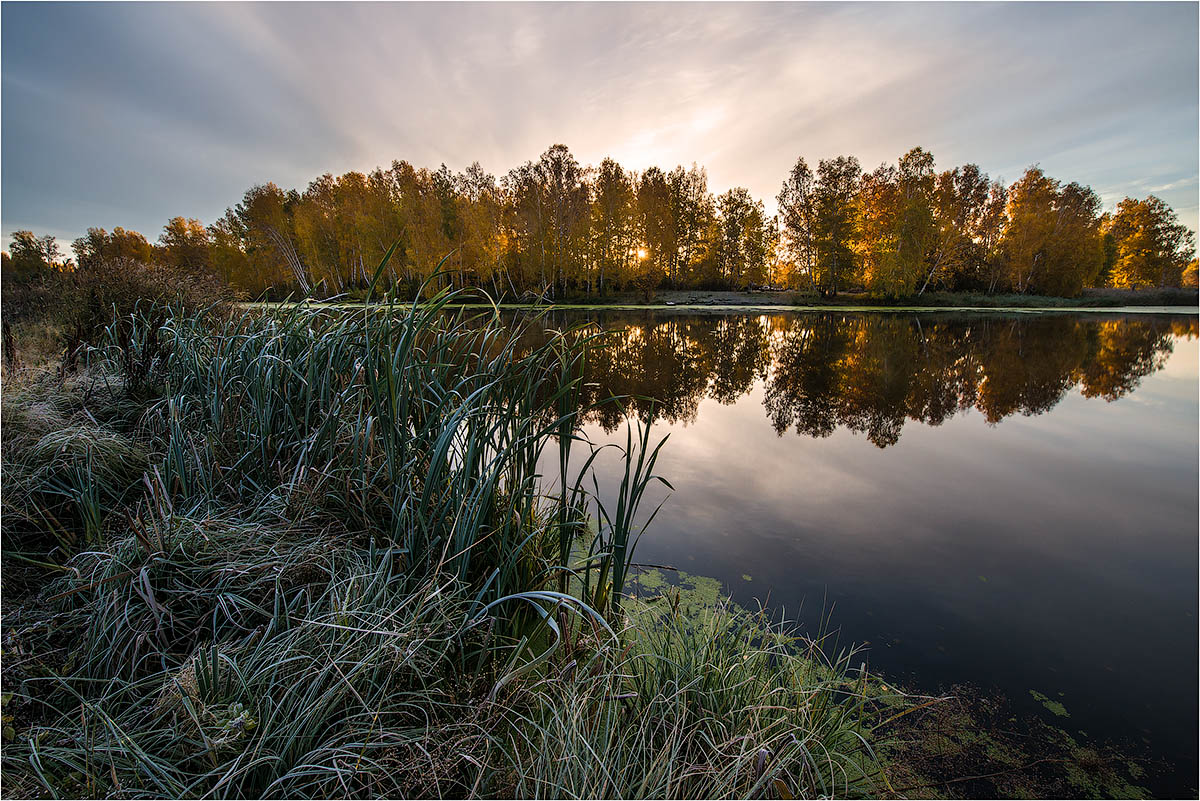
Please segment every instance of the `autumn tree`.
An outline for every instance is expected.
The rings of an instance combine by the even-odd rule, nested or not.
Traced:
[[[75,240],[72,245],[78,266],[85,269],[97,265],[101,260],[112,259],[121,259],[145,263],[152,262],[153,248],[142,234],[116,226],[111,233],[102,228],[89,228],[86,235]]]
[[[255,275],[250,266],[250,261],[243,247],[243,240],[238,222],[230,211],[206,228],[208,234],[210,269],[226,284],[243,291],[253,297],[261,296],[270,286],[265,276]]]
[[[994,292],[1002,281],[1007,267],[1002,247],[1003,237],[1007,224],[1008,189],[997,180],[990,184],[987,200],[978,223],[975,236],[977,258],[971,270],[959,278],[974,278],[990,292]]]
[[[656,284],[672,272],[672,266],[678,254],[677,220],[673,201],[673,193],[666,174],[659,167],[651,167],[642,174],[638,182],[636,203],[638,228],[646,253],[645,257],[635,260],[636,280],[643,284]]]
[[[858,224],[856,198],[861,169],[857,158],[842,156],[835,159],[819,161],[814,191],[815,205],[814,228],[814,243],[816,250],[817,285],[824,294],[834,295],[852,279],[857,269],[857,257],[853,246]]]
[[[1047,249],[1053,238],[1057,215],[1055,211],[1058,183],[1045,175],[1039,168],[1030,167],[1020,181],[1011,186],[1007,211],[1007,225],[1002,244],[1008,266],[1008,282],[1017,293],[1027,292],[1037,279],[1047,271]]]
[[[590,207],[590,191],[585,170],[581,167],[565,145],[558,144],[551,147],[539,159],[537,171],[545,193],[552,276],[560,294],[566,291],[567,276],[571,267],[579,264],[582,260]]]
[[[327,293],[340,293],[355,283],[364,283],[368,280],[366,264],[366,248],[367,222],[370,217],[366,204],[367,180],[361,173],[351,172],[337,178],[328,173],[312,181],[293,208],[292,219],[296,245],[301,260],[307,266],[313,281],[324,285]]]
[[[788,255],[797,275],[801,277],[811,289],[818,290],[819,282],[817,268],[818,258],[816,226],[817,210],[815,175],[801,156],[796,162],[777,196],[779,206],[782,246]]]
[[[1072,182],[1061,188],[1057,204],[1056,233],[1048,249],[1050,258],[1048,273],[1037,283],[1037,290],[1043,293],[1069,297],[1077,296],[1083,288],[1095,285],[1103,263],[1103,245],[1099,227],[1100,198],[1091,188]]]
[[[1200,273],[1198,273],[1198,260],[1194,257],[1186,266],[1182,274],[1181,283],[1181,287],[1185,288],[1194,289],[1200,287]]]
[[[753,199],[747,189],[738,186],[721,195],[717,201],[719,216],[720,239],[717,245],[718,261],[722,278],[728,288],[740,288],[753,283],[764,283],[769,253],[769,236],[764,229],[767,223],[762,203]]]
[[[901,221],[902,207],[899,183],[895,167],[882,164],[878,169],[861,177],[858,198],[859,223],[854,243],[861,267],[861,278],[866,288],[873,294],[893,297],[906,294],[912,283],[913,265],[904,265],[901,255]]]
[[[294,282],[305,295],[312,293],[313,281],[308,268],[301,258],[297,249],[292,212],[301,201],[300,194],[293,190],[286,192],[273,183],[254,186],[245,193],[241,202],[231,211],[237,220],[245,241],[245,246],[265,261],[270,253],[274,253],[274,260],[285,266]]]
[[[920,147],[864,176],[856,159],[846,156],[819,161],[815,171],[798,158],[780,189],[778,218],[768,218],[761,203],[740,187],[714,198],[702,167],[649,168],[639,175],[606,157],[596,169],[580,164],[564,145],[555,145],[497,180],[476,164],[457,174],[444,164],[433,171],[397,160],[387,169],[318,176],[301,193],[268,183],[251,187],[236,206],[206,229],[195,219],[172,217],[154,246],[137,232],[94,228],[72,245],[83,269],[109,257],[213,272],[252,296],[333,295],[363,288],[387,248],[398,242],[385,278],[414,292],[417,286],[484,286],[499,294],[606,292],[613,286],[649,292],[658,287],[741,287],[761,284],[802,286],[829,296],[858,283],[877,296],[899,297],[939,288],[1071,294],[1106,281],[1118,286],[1179,286],[1194,252],[1193,235],[1179,224],[1174,212],[1158,198],[1124,201],[1113,214],[1100,218],[1096,193],[1080,184],[1062,184],[1033,167],[1009,189],[971,164],[938,172],[930,154]],[[54,240],[22,232],[4,271],[55,262],[59,256],[38,251]],[[436,285],[427,280],[441,267]]]
[[[700,263],[705,258],[708,242],[706,236],[711,229],[715,214],[714,200],[707,187],[707,172],[694,164],[688,170],[679,165],[667,176],[667,180],[674,223],[676,251],[670,265],[668,278],[672,286],[677,287],[684,281],[691,281]]]
[[[595,257],[599,292],[603,296],[606,277],[623,274],[635,248],[635,190],[632,176],[611,158],[604,158],[596,172],[592,210],[592,225],[594,233]],[[586,279],[589,292],[593,284],[590,274]]]
[[[179,217],[171,218],[165,226],[159,239],[160,257],[164,262],[172,266],[195,272],[210,270],[210,238],[208,230],[198,219]]]
[[[540,291],[546,290],[547,244],[548,231],[546,190],[535,162],[527,162],[521,166],[513,169],[504,177],[503,186],[507,196],[509,212],[507,217],[509,251],[509,281],[516,287],[525,288],[535,284]]]
[[[452,230],[447,224],[443,193],[439,189],[432,173],[424,168],[417,168],[406,161],[393,162],[389,176],[392,194],[401,231],[399,238],[403,247],[399,261],[403,266],[403,279],[413,288],[433,275],[438,266],[453,251],[454,243],[447,231]]]
[[[553,289],[560,294],[565,290],[568,275],[584,263],[587,250],[591,207],[590,189],[586,173],[564,145],[553,145],[535,162],[530,162],[509,172],[504,184],[513,205],[511,242],[522,285],[535,284],[540,290]]]
[[[465,172],[456,177],[457,192],[455,201],[458,208],[456,215],[459,222],[457,243],[460,268],[468,272],[472,280],[479,285],[490,283],[493,290],[499,294],[501,286],[498,279],[501,270],[505,244],[503,236],[503,213],[504,199],[494,176],[485,172],[478,162],[474,162]]]
[[[1131,288],[1142,286],[1177,287],[1181,285],[1184,269],[1195,254],[1193,233],[1179,222],[1176,213],[1162,200],[1152,195],[1142,201],[1126,198],[1120,202],[1114,215],[1106,223],[1105,229],[1112,239],[1114,257],[1109,279],[1113,286]]]
[[[815,175],[803,158],[799,158],[784,183],[778,196],[783,244],[798,273],[807,277],[810,286],[823,294],[834,294],[852,279],[857,269],[858,257],[854,247],[858,223],[858,192],[861,169],[856,158],[843,156],[835,159],[820,161]]]
[[[990,181],[976,164],[967,165],[940,173],[937,177],[933,198],[935,232],[932,246],[927,255],[925,271],[918,294],[922,294],[931,286],[951,287],[982,278],[987,273],[989,263],[995,260],[995,253],[1003,227],[1006,191],[999,182]]]
[[[1074,183],[1063,186],[1036,167],[1032,167],[1011,187],[1008,200],[1007,225],[1002,242],[1011,288],[1018,293],[1035,292],[1073,296],[1094,283],[1103,265],[1103,246],[1099,229],[1100,198],[1090,189]]]
[[[720,236],[715,245],[720,280],[727,289],[732,286],[743,269],[743,243],[745,226],[749,216],[752,202],[746,189],[740,188],[728,190],[717,198],[717,204]]]
[[[30,231],[23,230],[12,233],[10,248],[4,278],[11,277],[21,279],[49,270],[60,265],[61,253],[55,237],[51,235],[37,237]]]

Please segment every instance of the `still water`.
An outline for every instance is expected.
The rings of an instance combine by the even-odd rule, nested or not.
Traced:
[[[613,334],[591,359],[587,378],[593,397],[632,396],[630,414],[654,415],[656,435],[670,434],[657,468],[675,487],[638,547],[634,559],[719,578],[736,600],[751,606],[763,602],[815,633],[825,620],[844,644],[864,644],[870,667],[921,692],[965,682],[1007,695],[1022,712],[1045,714],[1030,690],[1061,701],[1071,716],[1054,721],[1071,732],[1138,745],[1173,763],[1174,788],[1195,788],[1198,714],[1198,341],[1195,315],[794,313],[766,315],[610,312],[588,317]],[[590,418],[584,432],[596,442],[624,442],[623,417],[612,406]],[[568,326],[583,319],[563,313],[550,320]]]

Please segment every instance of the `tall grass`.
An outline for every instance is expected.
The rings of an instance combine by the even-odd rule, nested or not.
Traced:
[[[572,332],[553,335],[542,345],[525,352],[519,339],[491,313],[445,313],[445,291],[428,303],[401,307],[385,304],[347,314],[294,308],[277,315],[246,311],[233,319],[175,318],[165,326],[169,355],[158,373],[168,390],[151,411],[149,424],[163,435],[165,485],[172,498],[195,502],[222,500],[252,506],[261,513],[327,519],[398,553],[412,582],[444,571],[467,583],[482,583],[481,603],[538,585],[554,565],[542,562],[544,539],[557,537],[559,566],[569,557],[570,508],[561,481],[558,501],[544,497],[537,469],[543,451],[556,441],[564,477],[568,468],[581,372],[573,366],[581,357]],[[151,332],[135,323],[134,340]],[[553,527],[546,511],[557,504]]]
[[[874,786],[862,701],[843,672],[758,622],[726,610],[654,614],[621,605],[633,548],[647,521],[638,510],[660,451],[648,425],[629,432],[616,499],[602,505],[595,450],[579,432],[577,415],[588,338],[578,331],[549,332],[532,345],[522,332],[545,325],[537,313],[509,325],[496,312],[447,308],[456,295],[445,291],[422,303],[385,302],[348,311],[310,309],[185,313],[140,308],[119,322],[120,336],[88,358],[104,399],[56,412],[71,427],[55,432],[22,400],[27,435],[5,443],[5,543],[10,542],[8,497],[14,485],[22,504],[20,542],[54,570],[6,625],[4,780],[12,795],[292,797],[438,795],[619,796],[869,794]],[[538,465],[557,454],[557,481],[548,481]]]
[[[886,788],[871,742],[875,701],[865,687],[866,675],[849,670],[849,652],[831,663],[813,642],[800,639],[763,617],[725,606],[689,608],[659,595],[657,606],[634,600],[626,647],[620,651],[604,650],[547,675],[527,689],[541,701],[529,712],[519,711],[511,749],[519,797],[664,798],[755,797],[822,797],[877,794]]]

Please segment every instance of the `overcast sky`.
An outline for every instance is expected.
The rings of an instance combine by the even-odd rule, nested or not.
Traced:
[[[1092,185],[1110,209],[1124,195],[1158,194],[1196,229],[1198,157],[1198,7],[1197,3],[745,4],[45,4],[5,2],[2,7],[2,141],[0,222],[5,240],[19,228],[72,240],[90,226],[134,228],[155,240],[169,216],[183,215],[211,222],[256,182],[302,189],[320,173],[366,170],[404,158],[419,166],[462,168],[476,160],[497,176],[561,141],[586,165],[611,155],[628,169],[696,163],[707,167],[712,191],[743,185],[773,209],[780,184],[798,155],[810,161],[851,153],[869,170],[919,144],[932,152],[940,169],[972,161],[1009,183],[1035,162],[1054,177]]]

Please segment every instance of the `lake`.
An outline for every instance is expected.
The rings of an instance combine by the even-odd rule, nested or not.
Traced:
[[[1174,765],[1162,787],[1194,795],[1197,766],[1198,425],[1197,320],[1194,315],[1025,313],[698,313],[625,311],[552,314],[550,324],[566,326],[588,318],[613,333],[589,360],[589,397],[631,396],[630,413],[654,417],[656,435],[670,434],[657,470],[675,486],[664,506],[637,548],[634,560],[719,578],[737,601],[785,613],[811,633],[833,627],[842,644],[864,643],[869,666],[919,692],[965,683],[1008,696],[1020,712],[1048,715],[1031,690],[1061,702],[1071,717],[1055,721],[1072,733],[1141,746]],[[595,442],[625,442],[622,411],[610,406],[589,416],[584,432]]]

